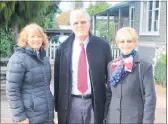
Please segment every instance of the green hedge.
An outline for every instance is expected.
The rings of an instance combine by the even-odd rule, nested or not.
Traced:
[[[167,85],[166,82],[166,73],[167,75],[166,70],[166,63],[167,65],[166,55],[165,54],[161,54],[161,56],[159,60],[157,62],[155,68],[154,77],[156,82],[165,86]]]
[[[12,49],[14,45],[15,41],[14,43],[14,33],[12,29],[6,28],[0,28],[0,33],[1,31],[0,36],[0,56],[2,57],[6,57],[11,55],[12,53]]]

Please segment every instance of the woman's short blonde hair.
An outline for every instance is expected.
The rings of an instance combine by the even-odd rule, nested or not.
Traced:
[[[29,31],[34,30],[40,31],[39,32],[42,36],[43,42],[42,47],[45,47],[43,48],[47,47],[48,43],[48,38],[46,34],[44,33],[43,28],[36,24],[36,23],[33,23],[26,25],[21,31],[18,36],[18,44],[17,42],[18,46],[23,47],[23,48],[27,46],[28,36]]]
[[[136,43],[138,42],[138,37],[137,33],[135,29],[130,27],[123,27],[117,31],[115,41],[116,39],[116,43],[118,43],[121,39],[123,36],[127,38],[127,40],[131,40]]]

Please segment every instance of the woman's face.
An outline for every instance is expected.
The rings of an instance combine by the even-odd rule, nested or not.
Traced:
[[[34,49],[39,50],[42,45],[43,41],[43,38],[41,33],[37,30],[30,30],[28,33],[28,43],[30,46],[31,47]]]
[[[117,42],[118,48],[120,49],[121,53],[125,55],[129,55],[132,51],[132,50],[136,48],[137,42],[135,42],[130,38],[126,36],[128,35],[123,36],[125,35],[121,36],[119,40]]]

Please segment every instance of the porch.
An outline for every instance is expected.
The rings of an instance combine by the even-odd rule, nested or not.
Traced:
[[[107,17],[106,22],[107,22],[106,35],[107,33],[106,39],[113,42],[114,41],[114,37],[112,38],[109,33],[111,29],[112,31],[113,29],[114,34],[112,35],[115,36],[118,29],[124,26],[128,26],[132,25],[133,27],[133,23],[130,24],[130,20],[132,19],[133,20],[134,13],[130,11],[131,7],[130,9],[130,2],[122,2],[120,3],[119,3],[101,12],[94,14],[92,18],[93,32],[95,35],[96,31],[96,26],[98,18],[103,17]],[[112,29],[109,28],[110,23],[113,23],[114,24],[114,28]],[[132,17],[129,16],[131,15]]]

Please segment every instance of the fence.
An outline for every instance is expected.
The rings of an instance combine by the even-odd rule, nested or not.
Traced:
[[[58,46],[58,43],[53,42],[52,44],[50,41],[50,45],[49,43],[48,47],[46,51],[46,54],[50,61],[53,62],[55,58],[55,52]]]
[[[120,51],[116,44],[112,43],[111,45],[112,59],[112,60],[120,56]]]
[[[1,57],[0,60],[0,78],[1,80],[5,80],[6,78],[7,64],[9,62],[9,58],[5,57]]]
[[[50,40],[50,43],[46,51],[47,55],[49,58],[51,63],[53,64],[55,57],[55,52],[57,48],[60,43],[53,42],[53,44]],[[116,44],[111,44],[112,55],[112,59],[114,59],[120,56],[120,51],[118,47],[117,48]]]
[[[55,52],[57,48],[62,42],[66,40],[67,37],[68,39],[68,35],[62,35],[58,36],[54,36],[53,38],[54,39],[51,38],[49,42],[48,48],[46,50],[46,54],[49,59],[51,63],[54,62],[55,56]],[[56,38],[55,40],[54,37]]]

